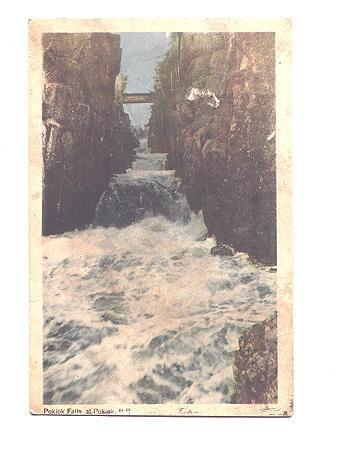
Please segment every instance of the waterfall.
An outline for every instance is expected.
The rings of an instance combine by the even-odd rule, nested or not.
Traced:
[[[210,250],[215,244],[215,239],[208,237],[201,213],[197,215],[191,212],[173,171],[164,171],[166,154],[152,154],[142,146],[131,169],[125,174],[114,176],[109,186],[102,196],[96,210],[96,226],[82,231],[67,232],[61,235],[43,237],[44,343],[44,404],[183,403],[229,403],[234,392],[233,358],[241,334],[256,322],[263,321],[275,312],[276,276],[274,269],[253,264],[246,254],[239,253],[233,256],[212,256]]]
[[[132,168],[125,174],[114,175],[108,187],[101,197],[96,209],[95,225],[107,227],[112,226],[119,228],[126,227],[138,221],[144,217],[161,215],[174,222],[188,223],[191,216],[191,211],[184,195],[179,192],[180,184],[173,171],[164,170],[166,162],[166,154],[151,154],[149,149],[145,147],[147,141],[143,139],[142,146],[138,151],[136,159],[133,163]]]

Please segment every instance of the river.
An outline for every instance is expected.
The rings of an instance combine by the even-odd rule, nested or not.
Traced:
[[[166,154],[153,154],[144,146],[138,150],[138,157],[127,174],[115,176],[100,201],[94,226],[82,231],[75,231],[43,238],[44,358],[44,404],[61,404],[204,403],[229,403],[234,390],[233,353],[238,347],[238,338],[246,328],[269,317],[275,312],[276,292],[276,269],[252,263],[247,254],[239,253],[233,256],[212,256],[210,250],[216,243],[207,233],[201,214],[196,215],[190,211],[185,198],[179,191],[179,182],[172,171],[164,171]]]

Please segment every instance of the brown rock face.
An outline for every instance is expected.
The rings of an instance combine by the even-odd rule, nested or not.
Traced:
[[[197,34],[185,33],[180,36],[174,33],[172,47],[157,71],[155,92],[158,96],[153,108],[150,123],[149,142],[154,152],[161,151],[169,153],[168,167],[175,170],[182,179],[182,184],[190,205],[194,211],[203,210],[205,222],[210,233],[216,236],[218,243],[229,244],[237,250],[246,252],[262,263],[276,265],[276,176],[275,113],[275,39],[273,33]]]
[[[123,172],[131,163],[134,156],[134,148],[138,146],[138,142],[131,132],[128,116],[124,112],[121,105],[115,104],[115,80],[120,70],[121,56],[120,37],[109,33],[77,34],[58,33],[43,35],[43,61],[45,81],[43,99],[43,151],[44,171],[43,194],[43,234],[54,234],[77,228],[82,228],[93,221],[96,205],[101,194],[106,188],[113,172]]]
[[[236,384],[236,389],[232,399],[232,403],[243,403],[247,404],[266,403],[276,403],[278,394],[277,391],[277,329],[276,318],[275,316],[265,321],[255,325],[245,333],[242,336],[239,341],[239,350],[235,352],[234,359],[234,376]]]

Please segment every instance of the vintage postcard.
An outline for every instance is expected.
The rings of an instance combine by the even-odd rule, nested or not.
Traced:
[[[71,415],[291,416],[293,411],[292,360],[292,214],[291,191],[291,102],[290,97],[291,23],[289,19],[161,19],[31,20],[29,24],[30,178],[30,409],[33,414]]]

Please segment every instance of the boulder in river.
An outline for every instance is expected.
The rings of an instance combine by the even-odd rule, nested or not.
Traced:
[[[211,249],[211,254],[215,256],[217,255],[220,256],[233,256],[235,253],[234,249],[230,246],[228,245],[222,244],[216,246]]]

